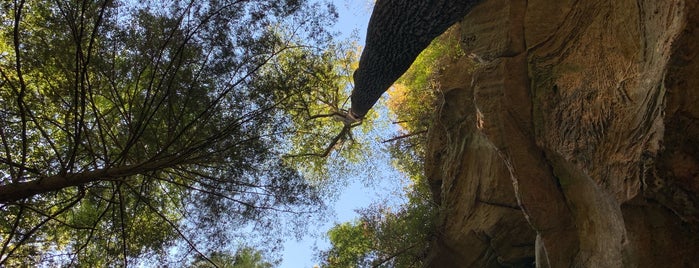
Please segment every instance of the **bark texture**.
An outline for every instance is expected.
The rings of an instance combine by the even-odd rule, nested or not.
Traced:
[[[488,0],[471,10],[461,23],[462,46],[467,56],[446,67],[440,78],[443,96],[429,134],[426,173],[442,211],[439,226],[428,259],[429,267],[694,267],[699,253],[699,61],[699,3],[693,0],[622,0],[616,1]]]
[[[353,115],[362,118],[381,96],[410,66],[415,59],[430,43],[433,39],[441,34],[452,25],[457,22],[475,5],[484,0],[434,0],[418,1],[396,0],[378,0],[375,4],[368,27],[365,47],[362,52],[358,69],[354,73],[355,88],[351,97],[352,105],[351,110]]]

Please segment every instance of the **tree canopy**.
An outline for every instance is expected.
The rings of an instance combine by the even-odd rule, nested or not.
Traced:
[[[422,267],[423,261],[435,229],[434,225],[436,214],[436,209],[429,198],[429,191],[426,187],[422,189],[409,189],[407,197],[409,201],[395,209],[381,204],[375,204],[370,207],[358,211],[361,217],[355,221],[337,224],[327,234],[331,244],[331,249],[319,252],[318,256],[322,262],[322,267]]]
[[[190,258],[193,254],[213,264],[208,253],[231,244],[237,227],[252,224],[257,231],[273,227],[278,213],[310,214],[324,207],[319,188],[305,179],[297,164],[282,155],[305,154],[299,148],[323,148],[327,140],[317,139],[317,133],[330,133],[320,124],[302,125],[342,108],[345,73],[336,64],[352,60],[346,47],[336,44],[326,28],[337,17],[331,5],[303,0],[171,1],[60,1],[16,0],[0,4],[0,179],[0,266],[47,264],[86,266],[128,265],[144,261],[165,262],[172,258]],[[300,129],[309,129],[307,136],[296,136]]]
[[[195,257],[195,259],[193,263],[188,266],[191,268],[209,268],[213,267],[224,268],[270,268],[274,266],[274,263],[266,260],[262,252],[250,247],[240,247],[235,254],[230,254],[226,252],[212,252],[208,260],[207,260],[200,256]]]

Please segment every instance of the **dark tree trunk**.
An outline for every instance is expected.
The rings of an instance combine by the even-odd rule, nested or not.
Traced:
[[[354,74],[355,88],[352,94],[352,112],[359,117],[363,117],[385,91],[408,69],[419,53],[427,47],[433,39],[441,34],[448,28],[462,18],[474,5],[483,0],[430,0],[426,1],[392,0],[380,0],[376,3],[369,22],[366,39],[366,44],[363,50],[358,68]]]

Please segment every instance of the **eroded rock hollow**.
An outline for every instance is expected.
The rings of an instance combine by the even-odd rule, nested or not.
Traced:
[[[441,212],[437,233],[428,257],[429,267],[694,267],[699,253],[699,61],[699,3],[693,0],[622,0],[616,1],[488,0],[474,8],[460,23],[461,45],[467,55],[447,67],[440,76],[442,95],[430,132],[425,170]]]

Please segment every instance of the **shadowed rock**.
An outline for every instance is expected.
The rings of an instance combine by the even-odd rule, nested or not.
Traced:
[[[430,41],[461,19],[461,46],[466,54],[480,60],[476,65],[464,56],[454,64],[443,68],[438,79],[442,93],[433,125],[429,131],[425,162],[425,173],[441,211],[425,263],[429,267],[694,267],[699,250],[699,145],[699,20],[699,2],[686,0],[650,1],[621,0],[615,1],[502,0],[472,1],[393,1],[378,1],[370,22],[366,47],[355,75],[352,112],[363,117],[382,94],[409,66]]]
[[[440,102],[428,138],[424,169],[442,213],[426,263],[430,267],[695,267],[699,250],[699,104],[699,2],[686,0],[650,1],[622,0],[617,1],[487,0],[471,9],[461,22],[461,46],[465,54],[480,60],[474,64],[466,55],[450,66],[439,66]]]

